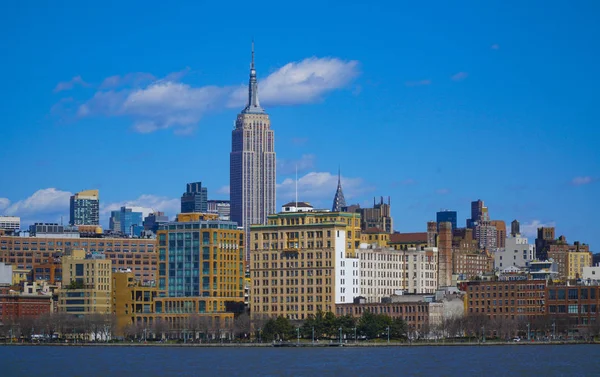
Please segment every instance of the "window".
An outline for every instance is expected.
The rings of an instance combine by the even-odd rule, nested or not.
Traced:
[[[578,312],[578,305],[568,305],[568,313],[571,314],[577,314]]]

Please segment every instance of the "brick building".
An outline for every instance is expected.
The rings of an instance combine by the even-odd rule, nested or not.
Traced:
[[[0,295],[0,319],[3,322],[23,317],[35,317],[52,312],[52,295],[43,295],[33,294],[29,295],[12,292],[7,292],[3,290]]]
[[[534,280],[518,280],[513,281],[471,282],[466,284],[465,311],[466,315],[481,314],[485,314],[491,319],[504,317],[512,319],[519,318],[534,318],[540,316],[544,316],[546,313],[545,299],[546,295],[546,282]]]

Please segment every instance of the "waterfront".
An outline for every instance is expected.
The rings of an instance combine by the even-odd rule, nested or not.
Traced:
[[[542,374],[546,376],[583,376],[595,374],[600,363],[597,359],[598,346],[592,345],[562,345],[530,346],[512,345],[511,346],[397,347],[355,348],[346,347],[322,348],[231,348],[139,347],[17,346],[0,347],[0,358],[3,362],[2,376],[129,376],[133,375],[156,376],[191,376],[206,375],[255,376],[314,376],[361,375],[365,376],[392,375],[415,376],[438,375],[448,376],[469,375],[504,376],[509,373],[513,376],[528,376]]]

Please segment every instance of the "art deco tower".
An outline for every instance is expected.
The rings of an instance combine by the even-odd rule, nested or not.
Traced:
[[[248,93],[248,104],[237,117],[232,135],[232,150],[230,156],[230,190],[231,220],[236,222],[243,227],[246,233],[246,259],[249,259],[250,241],[249,228],[251,224],[266,224],[267,215],[276,213],[276,158],[274,146],[274,132],[270,128],[270,121],[269,116],[259,104],[258,93],[258,86],[254,61],[254,44],[252,44],[252,55]]]

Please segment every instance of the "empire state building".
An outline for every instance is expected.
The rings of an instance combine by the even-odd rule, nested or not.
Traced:
[[[230,193],[231,219],[244,228],[245,232],[245,246],[246,260],[249,260],[250,240],[249,229],[251,224],[266,224],[267,215],[276,213],[276,156],[274,148],[274,133],[271,129],[269,116],[259,104],[258,93],[258,86],[254,61],[254,44],[252,44],[252,56],[249,82],[247,106],[238,114],[232,136],[232,149],[230,155]]]

